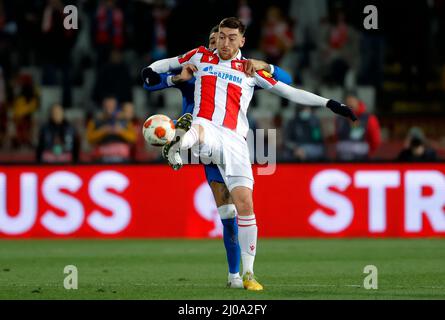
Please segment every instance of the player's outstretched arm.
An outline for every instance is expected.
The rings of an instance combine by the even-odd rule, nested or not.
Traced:
[[[160,73],[164,73],[177,69],[181,68],[181,64],[178,57],[172,57],[174,58],[170,58],[159,60],[151,64],[148,68],[151,68],[153,72],[160,74]]]
[[[159,74],[164,73],[178,69],[188,63],[193,64],[197,63],[196,54],[199,53],[203,53],[209,50],[202,46],[192,50],[182,55],[177,57],[169,58],[157,61],[153,63],[148,67],[153,71]]]
[[[334,100],[324,98],[310,92],[292,87],[273,78],[261,72],[257,72],[255,76],[256,81],[259,86],[266,89],[270,89],[270,91],[293,102],[313,107],[326,107],[330,109],[335,113],[352,120],[353,121],[358,120],[351,108],[344,104]]]
[[[141,76],[143,80],[144,84],[144,88],[149,87],[154,87],[160,85],[164,81],[166,86],[167,84],[168,86],[167,77],[162,76],[173,70],[181,68],[181,65],[177,56],[174,58],[170,58],[157,61],[146,67],[141,71]],[[151,88],[153,91],[162,89],[161,86],[157,89]],[[146,89],[150,90],[149,88]]]
[[[179,69],[183,66],[189,63],[193,64],[195,61],[196,54],[204,52],[206,50],[203,46],[198,48],[194,49],[181,56],[170,58],[160,60],[153,63],[147,67],[143,69],[142,73],[142,77],[145,85],[146,84],[149,86],[155,86],[161,83],[161,78],[160,74],[163,74],[174,70]],[[167,85],[169,80],[174,83],[173,78],[166,77]]]
[[[312,106],[327,107],[335,113],[343,116],[349,118],[354,121],[357,119],[351,108],[341,103],[334,100],[325,98],[304,90],[298,89],[290,86],[265,75],[260,72],[255,75],[256,79],[259,86],[265,88],[278,95],[298,104]]]
[[[304,105],[313,106],[327,107],[335,113],[343,116],[349,118],[354,121],[357,119],[351,108],[341,103],[334,100],[325,98],[309,92],[304,90],[298,89],[291,86],[285,84],[279,81],[269,90],[293,102]]]

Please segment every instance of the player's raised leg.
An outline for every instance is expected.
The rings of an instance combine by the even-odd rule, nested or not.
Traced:
[[[180,154],[180,150],[186,150],[190,149],[197,144],[200,143],[202,144],[204,140],[204,128],[198,124],[188,125],[185,128],[189,131],[187,131],[182,135],[178,135],[169,143],[164,146],[162,152],[163,157],[168,160],[169,165],[175,170],[182,168],[183,164]],[[177,126],[180,121],[178,118]]]

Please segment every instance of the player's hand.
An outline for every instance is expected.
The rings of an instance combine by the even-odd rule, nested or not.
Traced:
[[[270,65],[267,63],[263,61],[254,59],[247,59],[245,63],[245,73],[249,76],[253,76],[256,71],[263,70],[270,72]]]
[[[193,78],[194,74],[194,72],[197,72],[198,70],[196,66],[192,64],[185,64],[182,69],[181,73],[177,75],[172,78],[172,82],[176,84],[178,83],[185,82]]]
[[[159,74],[153,71],[150,67],[147,67],[142,70],[141,75],[142,79],[146,85],[150,86],[154,86],[160,83],[161,82],[161,78]]]
[[[350,119],[355,122],[357,119],[356,115],[354,113],[351,108],[344,104],[343,104],[331,99],[331,100],[328,101],[326,106],[330,109],[335,113],[341,115]]]

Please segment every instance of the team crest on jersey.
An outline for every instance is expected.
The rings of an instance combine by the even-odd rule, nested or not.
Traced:
[[[232,64],[231,62],[232,69],[238,70],[239,71],[244,72],[244,63],[240,61],[232,61]]]
[[[219,58],[217,56],[213,55],[208,55],[204,54],[201,59],[201,63],[206,63],[215,64],[215,65],[219,63]]]

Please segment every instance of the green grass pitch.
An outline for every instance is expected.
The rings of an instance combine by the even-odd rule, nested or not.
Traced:
[[[241,289],[225,289],[227,268],[222,240],[179,240],[0,240],[0,299],[306,299],[445,299],[445,239],[260,239],[255,266],[256,275],[265,287],[264,292],[251,292]],[[378,290],[366,290],[363,286],[364,275],[363,270],[366,265],[375,265],[378,269]],[[63,284],[65,276],[63,270],[66,265],[75,265],[78,269],[78,290],[65,290]]]

